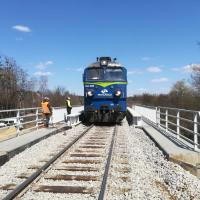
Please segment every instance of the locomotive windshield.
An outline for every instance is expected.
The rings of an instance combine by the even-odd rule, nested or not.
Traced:
[[[87,70],[87,80],[98,80],[103,79],[103,68],[91,68]]]
[[[123,81],[124,79],[124,74],[122,69],[120,68],[106,68],[105,77],[106,80],[109,81]]]

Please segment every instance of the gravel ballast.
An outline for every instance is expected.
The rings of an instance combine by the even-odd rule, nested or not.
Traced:
[[[178,165],[171,162],[167,161],[162,153],[155,145],[145,133],[140,129],[130,127],[125,122],[120,131],[126,134],[127,140],[127,148],[129,155],[129,163],[131,167],[131,172],[129,175],[131,179],[131,191],[122,195],[115,196],[114,194],[107,199],[139,199],[144,200],[165,199],[176,200],[174,199],[185,200],[200,200],[200,180]]]
[[[121,151],[125,151],[128,162],[127,167],[131,170],[128,174],[130,182],[126,183],[131,190],[122,194],[117,194],[113,191],[108,190],[106,199],[111,200],[129,199],[144,200],[158,200],[156,199],[165,200],[200,200],[200,180],[178,165],[171,162],[167,161],[162,153],[142,130],[128,125],[126,121],[123,121],[122,126],[119,127],[119,136],[124,138],[125,144]],[[51,152],[56,152],[60,146],[68,143],[79,133],[86,128],[82,125],[81,125],[73,129],[57,134],[46,139],[33,146],[21,153],[17,155],[0,168],[0,185],[11,184],[11,183],[18,184],[23,180],[16,178],[16,176],[22,173],[27,172],[27,168],[32,165],[41,165],[41,160],[48,158]],[[54,194],[48,193],[48,199],[96,199],[91,195],[72,194],[70,198],[66,198],[65,194]],[[117,181],[116,177],[120,176],[120,173],[114,170],[124,166],[113,164],[111,180],[109,180],[110,185],[117,187],[120,187]],[[39,193],[36,195],[38,199],[43,199],[47,197],[46,194]],[[6,191],[0,190],[0,200],[8,193]],[[30,191],[30,197],[25,199],[35,199]],[[90,182],[85,185],[92,186],[96,183]],[[115,151],[114,153],[120,153],[120,148],[119,151]],[[121,186],[127,186],[124,182]],[[117,144],[120,145],[120,140]]]
[[[63,132],[61,132],[46,139],[41,141],[15,156],[2,166],[0,168],[0,186],[8,184],[18,184],[22,182],[22,179],[16,178],[18,176],[23,173],[30,173],[34,171],[32,170],[26,170],[31,166],[36,165],[41,166],[42,162],[40,161],[45,160],[50,158],[49,155],[56,152],[60,149],[69,143],[81,132],[87,128],[88,127],[82,126],[84,125],[80,125],[78,126]],[[0,190],[0,199],[1,199],[9,192],[4,190]]]

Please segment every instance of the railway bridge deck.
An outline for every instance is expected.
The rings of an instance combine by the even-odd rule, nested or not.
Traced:
[[[170,116],[174,113],[169,111],[163,112],[162,108],[156,109],[141,107],[128,108],[128,113],[127,118],[129,125],[125,119],[120,126],[93,126],[92,132],[87,136],[85,129],[89,127],[81,124],[76,120],[82,111],[81,107],[74,109],[75,112],[67,117],[62,109],[54,111],[53,122],[52,126],[48,128],[37,126],[28,131],[20,130],[17,132],[16,136],[0,142],[0,159],[2,167],[0,173],[0,196],[10,200],[17,195],[25,195],[24,198],[31,196],[37,199],[46,199],[47,197],[52,199],[69,197],[73,199],[95,199],[99,193],[99,199],[104,199],[104,195],[108,199],[155,199],[156,196],[159,199],[200,199],[200,180],[191,173],[199,177],[199,168],[198,170],[199,156],[198,141],[193,137],[193,142],[185,139],[181,136],[182,132],[178,131],[183,125],[180,121],[184,119],[180,113],[173,123],[177,120],[179,125],[174,129],[171,130],[170,122]],[[190,131],[195,136],[199,118],[198,117],[196,122],[195,113],[193,113],[194,120],[190,120],[194,127],[194,132]],[[26,183],[32,182],[35,178],[38,180],[37,187],[34,182],[30,187],[26,184],[30,191],[24,187]],[[63,161],[55,160],[61,155],[63,155]],[[163,157],[162,151],[168,159],[174,162],[169,162]],[[64,157],[65,152],[68,148],[71,148]],[[73,141],[77,143],[72,149]],[[49,161],[56,161],[54,165]],[[83,140],[78,141],[83,135]],[[108,158],[105,152],[109,153]],[[161,112],[165,114],[163,118]],[[175,130],[178,132],[171,133]],[[8,161],[5,165],[2,164]]]
[[[140,126],[164,153],[168,159],[179,164],[184,168],[188,170],[193,174],[199,177],[200,175],[200,156],[199,149],[195,145],[190,142],[179,137],[175,134],[170,133],[170,131],[166,131],[166,127],[161,127],[162,124],[158,124],[158,111],[154,108],[148,108],[139,106],[135,106],[132,108],[128,108],[129,113],[136,119],[133,123],[138,123],[137,119],[139,119],[138,117],[142,117],[142,123]],[[7,161],[16,154],[20,152],[41,140],[68,128],[71,127],[71,124],[64,122],[64,116],[65,112],[62,108],[60,111],[54,112],[54,120],[56,125],[49,128],[44,128],[34,129],[25,134],[19,134],[19,136],[10,138],[5,140],[4,135],[2,136],[4,140],[0,142],[0,165],[4,164]],[[72,116],[82,111],[83,107],[78,107],[73,110]],[[137,124],[133,124],[134,126]]]

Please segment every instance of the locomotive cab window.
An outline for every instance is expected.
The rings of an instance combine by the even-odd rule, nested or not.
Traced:
[[[105,79],[109,81],[123,81],[125,80],[124,75],[122,68],[107,68],[106,71],[105,75]]]
[[[86,74],[87,80],[98,80],[103,79],[103,69],[101,68],[90,68],[92,69],[88,69]]]

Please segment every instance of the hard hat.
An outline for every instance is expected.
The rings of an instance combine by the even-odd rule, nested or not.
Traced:
[[[49,98],[48,97],[44,97],[44,100],[49,100]]]
[[[67,97],[68,100],[70,100],[70,97]]]

